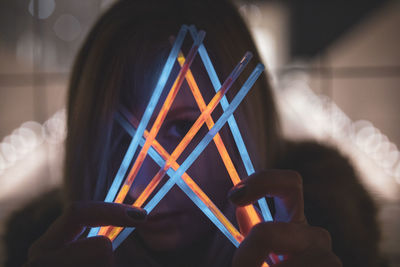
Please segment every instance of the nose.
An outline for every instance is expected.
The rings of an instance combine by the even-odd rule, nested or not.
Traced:
[[[148,185],[156,173],[157,173],[160,168],[151,158],[147,155],[140,169],[138,174],[135,179],[129,192],[129,196],[135,201],[145,189]]]

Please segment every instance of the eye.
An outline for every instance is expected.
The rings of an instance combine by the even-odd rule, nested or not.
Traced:
[[[178,119],[180,120],[175,120],[169,123],[167,129],[167,133],[168,137],[176,138],[178,139],[183,138],[190,129],[194,122],[193,120],[185,119]]]

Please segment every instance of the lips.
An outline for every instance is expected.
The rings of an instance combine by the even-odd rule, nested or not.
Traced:
[[[179,211],[172,211],[174,212],[157,213],[153,214],[149,214],[147,222],[156,222],[164,220],[171,219],[175,217],[182,216],[183,214],[183,212]]]

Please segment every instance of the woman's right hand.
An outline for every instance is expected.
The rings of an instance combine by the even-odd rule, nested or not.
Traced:
[[[78,239],[86,227],[92,227],[109,225],[129,227],[136,227],[145,221],[147,215],[144,210],[121,204],[98,202],[75,202],[68,207],[65,211],[49,228],[44,235],[35,242],[28,251],[28,260],[24,267],[66,266],[102,266],[106,267],[113,266],[113,258],[112,243],[107,237],[99,236],[88,238],[82,238]]]
[[[238,206],[237,211],[237,217],[240,229],[247,236],[237,249],[233,261],[233,266],[238,267],[261,266],[270,253],[285,255],[286,259],[278,263],[270,266],[288,267],[291,266],[302,267],[320,266],[329,267],[341,267],[342,263],[332,250],[330,233],[322,228],[308,225],[304,212],[303,185],[301,176],[297,172],[286,170],[268,170],[258,172],[243,180],[233,188],[229,195],[232,202]],[[276,212],[273,222],[263,222],[253,226],[248,224],[244,210],[240,207],[253,203],[266,195],[270,197],[274,197]]]

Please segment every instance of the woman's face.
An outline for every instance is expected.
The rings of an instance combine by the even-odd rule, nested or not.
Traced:
[[[160,202],[149,215],[147,222],[141,227],[136,229],[138,233],[150,248],[161,251],[181,248],[211,234],[216,228],[201,211],[177,185],[175,185]],[[214,143],[210,143],[200,156],[186,172],[222,211],[227,203],[226,195],[232,184]],[[157,141],[171,154],[201,113],[188,85],[184,82],[171,107],[169,112],[156,137]],[[145,160],[141,169],[130,192],[130,197],[136,199],[160,168],[148,155]],[[182,154],[177,161],[180,165],[206,133],[208,129],[205,124]],[[213,88],[201,88],[201,84],[206,84],[199,82],[201,92],[208,90],[208,96],[205,100],[206,105],[214,94]],[[164,100],[160,100],[159,106],[155,111],[147,129],[150,131],[152,125]],[[138,120],[145,110],[142,106],[141,114],[137,115]],[[162,183],[170,178],[167,174]],[[214,115],[214,121],[219,117]]]

